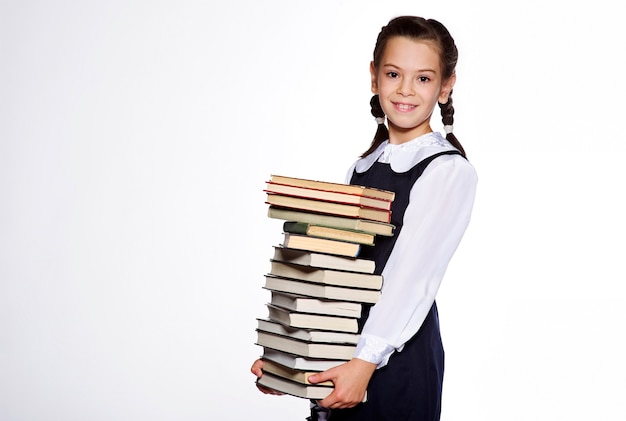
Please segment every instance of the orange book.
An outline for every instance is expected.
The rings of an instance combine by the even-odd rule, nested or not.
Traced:
[[[264,192],[291,196],[340,203],[358,205],[362,207],[367,207],[388,210],[390,210],[392,202],[389,200],[374,198],[357,194],[310,188],[268,182]]]
[[[325,214],[337,215],[370,220],[387,223],[391,223],[391,210],[386,210],[373,208],[363,207],[359,205],[330,202],[325,201],[271,193],[267,193],[266,203],[270,205],[285,208],[296,209]]]
[[[395,197],[395,193],[393,192],[374,188],[355,185],[328,182],[291,177],[276,175],[271,175],[269,183],[281,184],[283,185],[324,191],[341,193],[380,199],[386,201],[393,201]]]

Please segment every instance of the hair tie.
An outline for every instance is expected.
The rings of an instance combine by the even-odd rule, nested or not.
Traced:
[[[453,132],[453,125],[444,125],[444,130],[446,134],[449,134]]]
[[[385,117],[376,117],[375,120],[378,125],[383,125],[385,122]]]

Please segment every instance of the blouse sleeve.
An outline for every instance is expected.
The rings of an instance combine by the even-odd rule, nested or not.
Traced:
[[[365,324],[354,357],[384,366],[395,350],[401,350],[404,344],[418,331],[433,303],[447,267],[469,223],[476,191],[477,177],[474,169],[468,161],[458,156],[442,156],[433,161],[416,182],[410,193],[410,201],[405,213],[403,225],[387,263],[382,273],[384,281],[381,297],[373,307]]]

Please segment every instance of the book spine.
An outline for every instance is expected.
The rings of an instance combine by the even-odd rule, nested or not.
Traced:
[[[309,224],[308,223],[304,223],[293,221],[285,221],[283,224],[283,231],[290,233],[300,234],[305,235],[309,234],[308,233]]]
[[[390,223],[391,219],[391,211],[387,211],[383,210],[355,205],[301,198],[268,193],[266,199],[266,203],[276,206],[322,213],[322,214],[339,215],[355,218],[363,218],[381,222]]]

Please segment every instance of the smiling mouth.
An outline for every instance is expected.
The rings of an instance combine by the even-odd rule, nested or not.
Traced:
[[[417,107],[415,105],[400,103],[394,103],[395,108],[401,111],[410,111]]]

